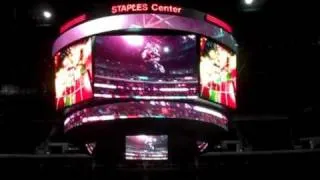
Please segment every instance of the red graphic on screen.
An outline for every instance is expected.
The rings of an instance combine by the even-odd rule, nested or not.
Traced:
[[[90,99],[93,96],[91,83],[92,77],[92,56],[91,51],[92,43],[90,38],[85,40],[71,46],[64,50],[56,54],[54,61],[55,65],[55,79],[56,105],[57,109],[73,105],[84,100]]]
[[[206,38],[202,37],[200,41],[201,56],[200,59],[200,70],[201,96],[211,101],[219,103],[227,106],[232,108],[236,108],[236,79],[237,75],[236,62],[236,55],[231,53],[221,46],[211,41]]]

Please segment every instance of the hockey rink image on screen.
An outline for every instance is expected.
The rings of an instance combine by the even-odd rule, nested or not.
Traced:
[[[165,99],[176,98],[174,99],[185,98],[195,98],[198,92],[198,75],[196,65],[197,61],[196,46],[196,35],[168,35],[164,36],[160,35],[122,35],[110,36],[96,36],[95,53],[95,97],[110,98],[122,98],[153,99],[161,97]]]
[[[57,109],[70,106],[91,98],[93,95],[91,81],[92,83],[92,39],[88,38],[68,47],[65,49],[57,53],[54,58],[55,70],[55,82],[56,104]]]
[[[128,160],[167,160],[168,158],[168,136],[166,135],[136,135],[134,136],[126,136],[126,142],[125,159]]]
[[[200,81],[201,87],[200,92],[200,96],[215,103],[219,103],[228,107],[232,108],[236,108],[236,91],[237,87],[236,82],[237,76],[236,59],[236,55],[230,51],[229,51],[220,45],[209,39],[202,37],[200,41]]]

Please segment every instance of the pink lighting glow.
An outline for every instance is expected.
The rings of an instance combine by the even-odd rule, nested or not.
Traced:
[[[143,36],[137,35],[126,35],[128,36],[123,36],[123,39],[129,44],[133,46],[142,46],[144,44],[144,40]]]
[[[160,29],[179,30],[205,35],[210,37],[215,38],[215,34],[222,29],[218,27],[224,27],[229,33],[232,30],[230,26],[224,22],[212,16],[208,15],[206,16],[206,20],[213,23],[209,23],[191,18],[173,15],[157,14],[127,14],[121,15],[108,16],[95,19],[87,21],[81,24],[79,24],[87,19],[85,15],[80,18],[79,22],[67,24],[61,27],[60,31],[64,32],[55,42],[53,46],[52,55],[56,54],[59,50],[72,43],[83,38],[95,35],[101,33],[132,28],[137,28]],[[235,43],[235,42],[231,35],[225,32],[224,36],[219,38],[219,41],[233,48]]]

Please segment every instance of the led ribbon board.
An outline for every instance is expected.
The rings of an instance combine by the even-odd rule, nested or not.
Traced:
[[[228,121],[227,117],[217,111],[201,106],[193,105],[188,103],[184,103],[165,101],[141,101],[139,102],[126,102],[89,107],[78,111],[74,113],[67,117],[64,123],[64,128],[65,132],[66,132],[78,126],[81,126],[87,124],[99,122],[104,122],[118,120],[141,119],[141,118],[164,119],[168,118],[172,120],[177,120],[181,119],[204,122],[205,123],[214,124],[226,130]]]

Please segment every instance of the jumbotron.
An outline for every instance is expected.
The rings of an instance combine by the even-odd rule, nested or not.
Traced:
[[[106,159],[110,162],[125,162],[129,160],[146,161],[156,160],[171,161],[192,158],[199,155],[211,142],[216,135],[228,131],[230,116],[236,107],[237,77],[237,45],[232,33],[232,29],[228,24],[212,15],[181,7],[170,5],[139,3],[137,4],[121,4],[110,7],[110,11],[104,11],[104,8],[83,14],[65,23],[61,28],[61,33],[53,45],[52,54],[54,59],[56,103],[57,110],[64,114],[64,130],[70,141],[85,146],[90,154],[101,159]]]

